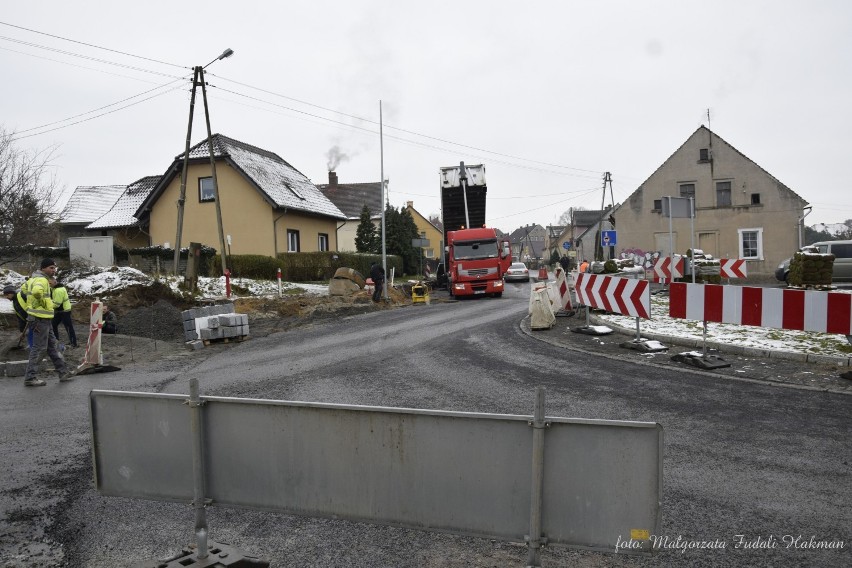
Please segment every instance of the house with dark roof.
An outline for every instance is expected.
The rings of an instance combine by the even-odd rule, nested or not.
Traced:
[[[538,259],[544,259],[547,234],[546,230],[541,225],[535,224],[518,228],[509,235],[513,256],[518,258],[522,262],[526,262]]]
[[[277,154],[219,134],[214,134],[212,138],[223,231],[228,237],[228,254],[256,254],[274,256],[280,253],[338,250],[337,225],[348,217],[335,205],[303,174]],[[187,173],[181,247],[186,247],[191,242],[198,242],[218,250],[220,243],[208,144],[206,140],[190,148]],[[149,244],[174,246],[177,232],[177,203],[180,197],[183,157],[182,153],[174,158],[170,166],[131,215],[142,226],[148,228]]]
[[[146,176],[125,187],[121,195],[108,211],[87,226],[86,227],[88,237],[96,234],[113,237],[115,245],[127,248],[145,247],[149,245],[149,235],[146,228],[135,215],[138,208],[161,180],[161,176]]]
[[[107,212],[121,196],[127,187],[120,185],[110,185],[108,186],[78,186],[71,195],[60,214],[58,222],[59,230],[59,245],[66,245],[68,237],[77,237],[92,236],[86,230],[87,226]]]
[[[322,193],[343,212],[346,218],[343,222],[338,224],[338,251],[356,251],[355,241],[363,207],[366,205],[371,215],[371,220],[380,231],[382,208],[382,188],[380,182],[340,183],[336,172],[329,171],[329,184],[322,184],[317,186]]]
[[[619,256],[631,255],[636,256],[657,252],[665,256],[671,251],[682,254],[693,247],[715,257],[746,260],[749,277],[771,277],[776,266],[797,249],[799,228],[808,202],[708,128],[701,126],[613,212]],[[664,202],[669,197],[694,199],[695,218],[683,217],[670,218],[664,214]]]

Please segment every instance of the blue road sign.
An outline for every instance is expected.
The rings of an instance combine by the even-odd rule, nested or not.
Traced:
[[[571,248],[571,243],[566,241],[566,242],[563,243],[563,248],[567,250]]]
[[[605,247],[608,246],[614,246],[617,244],[616,231],[614,230],[601,231],[601,245]]]

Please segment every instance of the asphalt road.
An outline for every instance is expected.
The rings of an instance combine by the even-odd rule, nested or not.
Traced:
[[[6,466],[0,470],[0,552],[3,566],[113,567],[171,556],[193,540],[193,513],[189,505],[103,497],[93,489],[87,400],[90,389],[187,393],[189,378],[199,378],[203,395],[211,395],[526,415],[532,414],[535,386],[546,387],[548,416],[660,422],[665,432],[663,535],[688,547],[711,543],[716,549],[661,549],[651,559],[546,547],[542,566],[852,566],[852,498],[849,491],[852,468],[852,396],[713,375],[649,362],[639,365],[628,356],[608,356],[531,336],[520,328],[528,306],[528,284],[512,284],[502,299],[431,303],[324,322],[240,343],[168,355],[154,365],[126,366],[122,372],[81,377],[76,382],[26,390],[18,380],[1,381],[0,445]],[[525,566],[526,552],[524,545],[335,520],[213,507],[208,510],[210,537],[272,560],[274,566],[363,567]]]

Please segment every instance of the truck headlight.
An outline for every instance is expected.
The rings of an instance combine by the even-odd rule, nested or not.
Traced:
[[[494,287],[502,287],[504,283],[502,279],[494,282]]]
[[[454,289],[459,290],[464,290],[464,284],[462,283],[457,283],[453,285]]]

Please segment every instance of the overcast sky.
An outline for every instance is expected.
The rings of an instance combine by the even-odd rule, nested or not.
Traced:
[[[379,100],[382,104],[384,175],[389,181],[389,201],[398,208],[410,200],[423,215],[439,213],[439,166],[485,163],[489,190],[487,223],[508,232],[530,223],[553,224],[568,207],[601,208],[604,171],[611,171],[615,202],[622,202],[710,116],[711,129],[814,206],[806,224],[841,222],[852,217],[852,185],[843,172],[852,148],[852,1],[830,1],[543,1],[526,3],[491,1],[426,2],[315,0],[300,2],[77,2],[42,0],[4,3],[0,18],[0,65],[4,80],[0,95],[0,127],[17,133],[20,148],[57,147],[56,174],[68,193],[76,186],[127,184],[147,175],[162,174],[185,145],[192,66],[209,64],[227,47],[236,53],[207,67],[212,130],[278,154],[316,183],[327,183],[329,152],[336,146],[344,158],[335,166],[341,183],[380,180]],[[203,105],[197,104],[192,144],[204,140]]]

